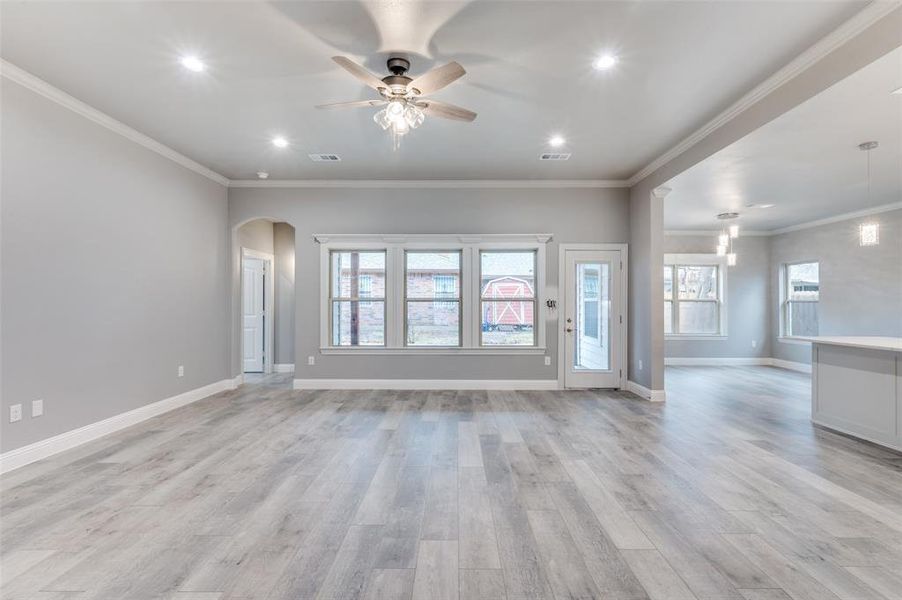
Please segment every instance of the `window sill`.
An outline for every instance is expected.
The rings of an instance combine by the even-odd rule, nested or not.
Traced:
[[[728,336],[724,335],[665,335],[665,341],[724,341],[728,339]]]
[[[796,338],[794,337],[778,337],[778,342],[782,343],[800,345],[810,345],[811,343],[810,341]]]
[[[482,348],[443,347],[403,348],[379,348],[321,347],[319,352],[323,355],[343,355],[347,356],[354,355],[404,355],[417,356],[444,355],[514,355],[518,356],[529,355],[543,355],[547,352],[545,347],[530,347],[518,348],[514,347]]]

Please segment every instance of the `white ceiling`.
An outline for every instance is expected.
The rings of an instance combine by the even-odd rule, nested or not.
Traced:
[[[902,202],[902,94],[890,93],[902,86],[902,48],[898,48],[811,99],[679,175],[666,184],[673,190],[665,199],[664,227],[673,231],[717,228],[715,214],[727,211],[739,211],[743,227],[754,230],[772,230],[888,204]],[[871,200],[867,198],[867,156],[856,147],[863,141],[879,141],[879,147],[871,152]],[[770,209],[747,208],[747,204],[771,204],[776,204]]]
[[[260,169],[279,179],[625,179],[685,137],[864,6],[865,0],[560,2],[429,2],[385,0],[373,2],[0,2],[0,54],[5,59],[231,179],[251,178]],[[313,110],[314,104],[370,98],[374,94],[329,60],[335,54],[350,56],[382,74],[390,50],[404,50],[412,57],[412,75],[451,60],[462,62],[469,74],[434,96],[480,113],[472,125],[431,118],[393,153],[387,135],[372,122],[373,108],[342,112]],[[537,158],[551,133],[565,135],[571,161],[540,163]],[[177,62],[184,53],[196,53],[210,65],[204,74],[188,73]],[[621,63],[610,72],[594,72],[591,61],[605,50],[617,53]],[[338,153],[341,163],[312,163],[307,153]],[[269,141],[277,133],[292,141],[288,150],[276,150]]]

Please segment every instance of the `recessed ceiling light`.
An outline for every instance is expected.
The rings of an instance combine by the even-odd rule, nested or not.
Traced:
[[[565,144],[565,140],[562,136],[558,135],[553,135],[548,141],[549,145],[553,147],[559,147]]]
[[[283,137],[279,136],[272,139],[272,144],[278,148],[286,148],[288,145],[288,141]]]
[[[191,71],[196,72],[201,72],[205,70],[205,64],[197,57],[193,55],[189,55],[181,58],[180,61],[182,66]]]
[[[615,66],[617,62],[617,57],[611,54],[605,54],[598,57],[595,61],[593,65],[596,70],[606,70],[611,68]]]
[[[259,179],[266,179],[269,177],[269,173],[264,171],[260,171],[256,173],[256,174]]]
[[[902,95],[902,87],[901,87],[890,93],[898,95]]]

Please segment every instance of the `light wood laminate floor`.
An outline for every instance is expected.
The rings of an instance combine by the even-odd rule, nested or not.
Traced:
[[[218,600],[256,598],[524,599],[529,598],[810,600],[902,598],[902,456],[809,425],[808,376],[766,367],[668,368],[668,403],[652,404],[619,392],[544,392],[290,391],[288,375],[274,376],[204,400],[2,477],[2,599]]]

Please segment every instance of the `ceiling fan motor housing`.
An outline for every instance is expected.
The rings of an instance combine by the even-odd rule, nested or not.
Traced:
[[[387,62],[387,67],[392,74],[398,76],[404,75],[410,69],[410,63],[407,59],[400,57],[390,57]]]

